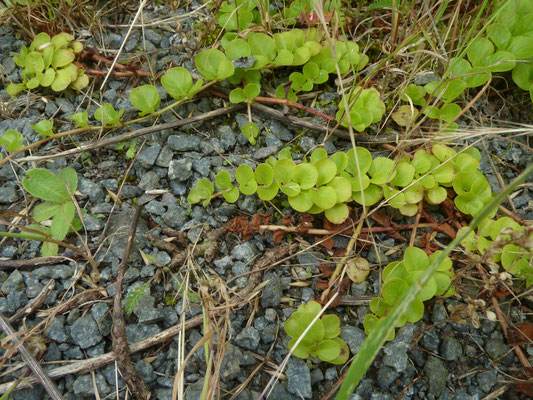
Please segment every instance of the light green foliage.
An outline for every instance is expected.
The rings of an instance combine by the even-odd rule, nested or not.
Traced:
[[[148,290],[152,280],[148,280],[147,282],[141,285],[135,287],[130,291],[125,299],[125,311],[128,316],[135,311],[138,307],[144,295]]]
[[[259,23],[259,14],[257,10],[258,2],[254,0],[234,0],[230,2],[226,1],[223,1],[216,15],[217,23],[227,31],[231,31],[244,30],[248,28],[252,22]]]
[[[120,119],[124,112],[123,108],[117,112],[111,104],[106,101],[102,106],[95,110],[94,118],[99,121],[104,125],[119,125]]]
[[[134,157],[137,150],[136,147],[136,143],[134,139],[129,140],[131,141],[122,141],[116,144],[115,149],[120,151],[125,150],[126,150],[126,157],[130,159]]]
[[[303,21],[311,25],[313,21],[309,21],[309,17],[305,18],[314,11],[313,7],[312,0],[295,0],[282,10],[282,14],[284,18],[283,22],[288,25],[292,25],[300,21]],[[342,20],[343,13],[341,7],[343,3],[339,0],[327,0],[323,2],[323,7],[324,13],[328,15],[336,12]],[[315,24],[319,22],[315,20]]]
[[[130,100],[133,106],[139,110],[139,116],[143,116],[147,114],[152,113],[159,107],[160,103],[160,99],[159,94],[154,86],[150,85],[143,85],[133,89],[130,93]]]
[[[214,192],[214,186],[209,180],[205,179],[200,179],[195,187],[190,190],[187,200],[190,204],[194,204],[203,201],[204,207],[208,205],[211,199],[211,197]]]
[[[16,64],[22,68],[22,72],[23,82],[19,84],[9,84],[6,89],[9,94],[14,96],[23,90],[28,89],[34,89],[40,86],[44,87],[48,87],[57,92],[65,90],[68,86],[79,91],[88,85],[88,79],[83,70],[78,68],[73,62],[75,58],[75,54],[80,52],[84,49],[80,42],[75,42],[73,36],[64,32],[62,32],[52,38],[47,33],[41,33],[37,35],[29,47],[22,46],[19,54],[13,57]]]
[[[418,212],[420,202],[424,200],[430,204],[440,204],[449,196],[446,188],[452,187],[457,194],[454,202],[464,214],[477,215],[480,209],[492,199],[492,193],[488,182],[482,173],[478,172],[480,153],[472,148],[458,155],[454,149],[442,144],[435,144],[432,149],[433,155],[422,149],[416,152],[412,160],[408,156],[396,161],[383,157],[373,159],[369,151],[357,146],[356,151],[338,152],[329,157],[324,149],[315,149],[310,158],[297,165],[291,158],[290,151],[284,148],[278,155],[278,159],[272,157],[264,163],[257,166],[255,173],[250,166],[241,166],[237,169],[236,178],[238,186],[233,186],[229,172],[221,171],[214,182],[227,200],[233,202],[237,200],[239,191],[247,196],[256,193],[261,200],[271,201],[280,191],[287,196],[290,205],[295,211],[316,214],[323,212],[328,220],[337,224],[344,222],[349,217],[348,204],[353,201],[362,205],[372,206],[385,197],[389,206],[398,209],[403,215],[412,216]],[[204,206],[209,202],[207,197],[200,198],[196,195],[191,198],[193,204],[204,199]]]
[[[365,89],[358,87],[348,96],[347,100],[349,108],[350,120],[353,128],[360,132],[364,131],[369,125],[380,121],[385,110],[385,105],[380,99],[379,93],[375,88]],[[348,126],[349,122],[347,117],[345,116],[346,110],[343,102],[341,102],[336,116],[343,126]]]
[[[88,118],[88,114],[87,111],[83,111],[75,114],[70,117],[72,121],[76,122],[76,126],[81,128],[85,128],[89,126]]]
[[[71,168],[65,168],[59,171],[57,175],[45,169],[39,168],[35,168],[27,171],[22,181],[23,186],[26,191],[32,195],[42,200],[42,202],[33,208],[33,217],[35,221],[39,223],[45,220],[51,219],[51,223],[50,228],[40,225],[33,228],[49,235],[54,239],[60,241],[64,239],[71,228],[73,224],[76,210],[72,197],[76,191],[78,183],[77,173]],[[56,255],[58,250],[57,244],[52,243],[48,243],[42,247],[42,252],[43,256]],[[39,236],[35,238],[39,241]]]
[[[310,356],[315,356],[322,360],[335,364],[344,364],[347,360],[349,356],[349,349],[345,342],[339,337],[340,331],[340,319],[335,315],[324,315],[320,318],[316,320],[300,342],[296,348],[294,345],[321,310],[321,306],[316,301],[311,301],[300,306],[297,311],[293,313],[284,325],[285,332],[292,338],[289,343],[289,347],[295,356],[302,358],[307,358]]]
[[[383,319],[394,306],[398,300],[409,287],[427,269],[430,264],[442,251],[437,251],[428,257],[422,249],[410,247],[405,251],[403,261],[389,263],[385,268],[382,275],[383,285],[380,296],[372,299],[370,303],[370,309],[372,313],[366,315],[364,321],[365,332],[368,336],[378,323]],[[401,320],[395,326],[400,327],[409,322],[414,323],[421,319],[424,313],[424,307],[423,302],[428,300],[435,296],[451,296],[456,291],[451,285],[454,274],[451,261],[447,256],[436,271],[426,284],[415,300],[409,307]],[[394,337],[393,331],[387,339],[391,341]]]
[[[3,146],[7,152],[11,152],[17,149],[22,146],[23,142],[23,137],[21,133],[17,131],[12,129],[7,129],[4,133],[0,138],[0,146]]]
[[[496,219],[486,219],[481,223],[476,232],[472,232],[460,243],[465,249],[484,255],[488,252],[490,255],[492,263],[489,263],[493,273],[503,270],[515,277],[524,280],[528,289],[533,283],[533,268],[531,264],[531,260],[533,245],[533,233],[507,216]],[[458,233],[459,234],[466,228],[462,228]],[[498,265],[502,269],[493,268]]]
[[[189,71],[181,67],[176,67],[167,71],[161,78],[161,84],[170,95],[176,100],[193,95],[200,89],[203,83],[203,79],[198,79],[194,85]]]
[[[209,50],[204,50],[198,53],[195,58],[195,63],[199,71],[209,80],[223,80],[233,75],[234,71],[233,65],[220,50],[214,49],[207,49]]]
[[[53,135],[53,121],[52,119],[50,120],[42,120],[40,121],[36,124],[30,127],[39,134],[36,136],[49,136]]]

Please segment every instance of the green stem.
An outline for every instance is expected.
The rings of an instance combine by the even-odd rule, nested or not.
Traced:
[[[407,309],[416,298],[424,286],[436,271],[441,264],[454,248],[474,230],[515,188],[526,180],[533,172],[533,165],[530,165],[504,190],[494,198],[482,210],[479,215],[474,218],[466,229],[452,241],[439,256],[435,258],[429,266],[401,297],[396,305],[388,315],[378,323],[376,327],[366,339],[359,351],[353,360],[345,376],[344,380],[335,400],[348,400],[351,395],[377,355],[389,335],[395,328],[395,324],[404,314]]]

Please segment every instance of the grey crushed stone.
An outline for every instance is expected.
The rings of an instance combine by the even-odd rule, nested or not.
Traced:
[[[455,339],[451,337],[445,337],[442,341],[440,347],[440,354],[445,360],[452,361],[458,360],[462,356],[463,350],[462,345]]]
[[[181,152],[190,151],[197,151],[200,145],[201,141],[200,137],[196,136],[182,135],[170,135],[167,140],[168,145],[172,150]]]
[[[240,360],[242,357],[242,352],[239,348],[235,346],[230,343],[226,344],[226,349],[220,372],[220,376],[222,380],[226,382],[237,377],[237,376],[241,369],[240,364]]]
[[[143,360],[140,360],[135,363],[135,369],[146,383],[150,383],[156,380],[157,377],[155,373],[151,364]]]
[[[429,393],[436,397],[440,396],[443,391],[445,387],[448,375],[448,371],[441,360],[431,355],[427,360],[424,367],[425,375],[427,379],[427,384],[429,388]]]
[[[24,280],[22,275],[20,271],[14,270],[9,276],[2,284],[0,287],[0,290],[6,295],[16,292],[18,292],[24,289]]]
[[[308,365],[304,360],[291,357],[288,362],[285,372],[288,381],[287,390],[291,393],[304,398],[308,399],[312,397],[311,380],[311,374]]]
[[[170,180],[174,180],[180,182],[184,182],[188,180],[193,174],[192,169],[192,160],[183,158],[177,160],[173,159],[170,163],[168,171],[168,176]]]
[[[363,330],[354,326],[349,325],[345,326],[342,326],[341,329],[340,337],[345,341],[349,348],[352,355],[356,354],[359,350],[362,344],[366,337],[366,336]]]
[[[59,315],[53,318],[46,331],[46,337],[54,341],[59,343],[63,343],[67,341],[68,335],[65,329],[64,322],[65,324],[65,316]]]
[[[91,315],[85,315],[75,321],[71,328],[71,335],[73,342],[79,346],[83,349],[86,349],[95,345],[99,343],[103,338],[98,327],[98,326]]]
[[[269,281],[264,288],[261,298],[261,304],[263,308],[270,307],[278,307],[281,301],[281,298],[283,294],[280,277],[272,273],[266,273],[263,281]]]
[[[256,350],[261,338],[259,331],[255,327],[251,326],[246,326],[248,327],[243,328],[239,334],[235,337],[234,342],[241,347],[251,350]]]
[[[256,247],[250,242],[245,242],[241,244],[234,247],[231,252],[233,259],[241,261],[250,262],[254,258],[257,253]]]
[[[138,187],[144,190],[151,190],[160,188],[160,187],[159,183],[160,179],[159,175],[153,171],[147,171],[146,173],[142,175],[141,179],[139,182]]]
[[[128,344],[131,344],[143,340],[160,332],[161,328],[154,324],[147,324],[138,324],[126,325],[126,337]]]
[[[86,374],[78,377],[75,381],[73,387],[75,394],[79,396],[95,396],[93,376],[90,374]],[[106,395],[110,393],[112,389],[110,387],[107,383],[105,378],[101,374],[97,373],[95,375],[96,387],[100,395]]]

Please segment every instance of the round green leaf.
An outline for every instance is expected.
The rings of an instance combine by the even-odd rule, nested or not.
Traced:
[[[298,195],[301,191],[301,188],[299,184],[293,181],[280,185],[280,190],[284,193],[289,197],[293,197]]]
[[[447,193],[445,188],[440,186],[439,186],[435,188],[427,191],[426,196],[428,203],[433,204],[439,204],[443,202],[447,197]]]
[[[231,182],[232,181],[230,173],[226,170],[220,170],[215,177],[215,185],[220,189],[228,189],[232,187],[233,186]]]
[[[313,205],[313,202],[310,195],[309,191],[303,191],[292,197],[288,197],[289,203],[293,209],[299,212],[306,212],[310,210]]]
[[[63,240],[66,236],[70,228],[70,225],[75,214],[75,205],[71,202],[67,202],[61,205],[61,210],[52,218],[51,231],[52,237],[57,240]]]
[[[383,285],[382,294],[383,298],[386,303],[392,306],[396,304],[396,302],[401,295],[408,289],[408,285],[406,281],[402,279],[396,278],[391,278]]]
[[[408,323],[409,322],[414,323],[418,321],[423,317],[424,311],[424,307],[423,303],[419,298],[415,298],[415,299],[410,305],[407,309],[406,312],[405,317]]]
[[[316,167],[311,164],[307,163],[302,163],[295,166],[292,175],[292,179],[300,185],[303,190],[309,189],[315,186],[319,178],[319,172]]]
[[[484,66],[484,60],[488,57],[494,53],[494,47],[491,41],[483,37],[479,37],[472,42],[468,47],[467,54],[471,63],[473,67],[480,66]]]
[[[260,199],[267,201],[269,201],[273,199],[277,194],[279,190],[279,186],[276,182],[272,182],[270,185],[266,186],[258,186],[257,189],[257,193]]]
[[[273,181],[274,176],[273,169],[270,165],[264,163],[259,165],[258,165],[255,170],[255,179],[258,184],[263,185],[270,185]]]
[[[376,203],[381,199],[383,195],[383,191],[382,187],[372,184],[371,184],[362,192],[352,192],[353,200],[362,205],[370,206]],[[364,202],[363,200],[364,197]]]
[[[409,272],[419,271],[423,271],[428,268],[429,262],[428,257],[424,251],[419,248],[415,247],[409,247],[404,254],[404,263],[405,269]]]
[[[318,177],[316,181],[316,185],[319,186],[324,185],[330,182],[334,178],[337,173],[337,166],[332,160],[327,158],[324,158],[317,161],[314,166],[318,173]]]
[[[437,289],[437,284],[434,278],[432,276],[422,288],[417,297],[421,300],[424,301],[428,300],[435,296]],[[408,277],[408,283],[413,284],[419,276],[423,274],[423,271],[416,271],[411,273]]]
[[[394,261],[388,264],[384,269],[382,275],[383,281],[386,282],[390,279],[397,278],[406,279],[408,275],[408,271],[407,271],[403,262]]]
[[[338,343],[330,339],[326,339],[319,344],[316,349],[317,357],[324,361],[330,361],[335,359],[341,354],[341,349]]]
[[[404,187],[410,184],[414,177],[415,173],[415,169],[409,162],[405,161],[401,161],[397,164],[396,171],[396,176],[389,183],[394,186]]]
[[[315,164],[320,160],[327,158],[328,155],[326,150],[323,148],[318,148],[314,150],[311,155],[310,160],[312,164]]]
[[[450,286],[451,284],[451,278],[446,274],[442,272],[436,272],[433,276],[437,286],[436,293],[436,295],[442,296]]]
[[[348,157],[345,152],[336,152],[329,158],[336,164],[337,168],[337,174],[339,174],[344,171],[348,164]]]
[[[7,152],[11,152],[21,147],[23,143],[23,138],[22,134],[17,131],[12,129],[7,129],[4,133],[0,138],[0,145],[4,147]]]
[[[337,197],[337,202],[344,203],[350,200],[352,195],[352,187],[350,182],[344,177],[336,176],[327,184],[335,190]]]
[[[45,67],[42,55],[38,52],[37,51],[33,51],[28,54],[26,58],[26,68],[27,68],[29,72],[37,73],[42,71]]]
[[[184,68],[180,67],[176,67],[167,71],[161,78],[161,84],[170,95],[175,99],[179,99],[187,95],[193,86],[192,78],[188,70]]]
[[[232,62],[226,58],[226,56],[220,50],[214,49],[206,49],[197,54],[195,58],[195,63],[199,71],[209,80],[223,80],[234,74],[234,68]]]
[[[51,85],[51,89],[57,92],[65,90],[69,85],[72,81],[72,78],[70,72],[64,69],[60,70],[56,70],[56,72],[54,80]]]
[[[370,176],[370,182],[376,185],[381,185],[390,181],[395,177],[396,173],[394,169],[394,161],[388,158],[384,157],[378,157],[373,160],[368,172]]]
[[[54,69],[60,68],[65,66],[73,62],[75,58],[75,57],[74,53],[70,50],[64,49],[56,49],[54,52],[51,65],[52,65]]]
[[[70,199],[70,195],[65,186],[58,176],[47,170],[42,168],[35,168],[27,171],[22,181],[23,186],[26,191],[32,195],[46,201],[51,201],[60,203]]]
[[[78,177],[76,171],[72,168],[64,168],[59,171],[58,176],[68,187],[71,193],[73,194],[76,192],[78,184]]]
[[[228,43],[228,44],[225,48],[226,57],[230,60],[235,60],[241,57],[249,57],[251,54],[251,50],[248,44],[244,39],[237,38]]]
[[[325,329],[324,338],[328,339],[332,339],[340,334],[340,320],[338,316],[334,314],[328,314],[330,315],[325,315],[321,318]]]
[[[293,172],[295,168],[295,162],[290,159],[279,159],[274,165],[273,169],[274,177],[278,182],[283,184],[290,182],[293,176]]]
[[[321,187],[310,191],[311,198],[314,204],[323,209],[326,210],[333,207],[337,202],[337,198],[335,190],[333,188],[326,186]]]
[[[348,218],[349,214],[349,209],[345,203],[338,203],[331,208],[325,210],[325,215],[327,219],[331,222],[335,224],[340,224],[344,222]]]
[[[222,194],[226,201],[230,203],[234,203],[238,200],[239,194],[239,189],[234,186],[230,188],[230,189],[222,191]]]
[[[355,283],[361,283],[365,281],[370,272],[370,268],[369,264],[367,260],[361,257],[356,257],[349,261],[346,265],[346,272],[349,278]]]
[[[305,341],[301,341],[297,347],[293,348],[296,342],[297,342],[297,338],[290,340],[288,346],[289,350],[291,350],[293,355],[300,358],[304,359],[308,358],[312,349],[312,343],[310,342]]]
[[[152,113],[158,108],[160,103],[160,99],[159,94],[156,88],[152,85],[143,85],[133,89],[130,93],[130,100],[133,106],[140,111],[139,115],[143,116],[147,114]]]

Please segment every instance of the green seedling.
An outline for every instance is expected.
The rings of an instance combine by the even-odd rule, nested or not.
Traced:
[[[102,106],[95,110],[94,114],[94,118],[102,123],[104,126],[109,125],[118,125],[123,114],[125,110],[121,109],[118,113],[110,103],[106,102]]]
[[[190,204],[194,204],[203,201],[203,206],[206,207],[211,200],[212,196],[214,192],[214,186],[209,180],[205,179],[200,179],[194,188],[192,188],[187,199]]]
[[[232,180],[231,176],[228,171],[222,170],[216,175],[215,180],[215,185],[220,189],[222,194],[226,201],[230,203],[234,203],[238,200],[239,194],[239,189],[232,184]]]
[[[32,129],[38,133],[37,137],[38,136],[50,136],[54,134],[53,129],[53,120],[41,120],[36,124],[31,126]]]
[[[364,321],[365,332],[367,336],[395,305],[397,301],[409,287],[428,267],[433,259],[437,258],[441,251],[436,252],[428,257],[423,250],[410,246],[405,252],[403,261],[389,263],[382,272],[383,286],[380,296],[372,299],[370,303],[370,310],[373,312],[366,315]],[[455,291],[451,281],[455,275],[452,266],[452,262],[447,256],[439,267],[436,273],[431,277],[417,297],[407,310],[402,319],[397,322],[396,327],[400,327],[409,322],[414,323],[421,319],[424,313],[424,302],[436,296],[450,297]],[[392,340],[395,335],[393,330],[387,339]]]
[[[153,85],[143,85],[133,89],[130,93],[130,100],[133,106],[139,110],[139,116],[143,116],[147,114],[153,113],[159,107],[161,99],[157,90]]]
[[[78,90],[85,88],[88,84],[88,79],[83,70],[78,68],[73,62],[75,58],[75,54],[79,53],[84,49],[80,42],[75,41],[72,35],[62,32],[52,38],[47,33],[41,33],[37,35],[29,47],[22,46],[19,54],[12,58],[18,66],[22,68],[22,74],[23,82],[19,84],[12,83],[7,86],[6,90],[9,94],[14,96],[26,89],[32,90],[40,86],[45,87],[49,87],[56,92],[62,91],[69,87]]]
[[[76,209],[72,197],[76,191],[78,182],[78,178],[76,172],[71,168],[65,168],[59,171],[57,175],[45,169],[39,168],[35,168],[27,171],[22,181],[23,186],[26,191],[32,195],[42,200],[42,202],[33,208],[33,217],[35,221],[39,223],[51,219],[51,223],[50,227],[41,225],[29,226],[29,228],[44,232],[43,236],[31,237],[34,239],[41,240],[44,235],[49,235],[54,239],[60,241],[64,239],[71,228],[74,227],[74,220]],[[43,256],[47,256],[56,255],[58,251],[58,244],[47,242],[42,246],[42,252]]]
[[[120,151],[126,149],[126,157],[130,159],[134,157],[137,150],[136,147],[136,143],[134,139],[129,140],[131,141],[123,141],[118,143],[115,147],[115,149]]]
[[[489,263],[493,273],[498,273],[501,269],[526,282],[526,289],[533,285],[533,268],[531,264],[533,234],[530,233],[528,238],[525,227],[520,225],[509,217],[501,217],[496,220],[492,219],[486,219],[478,228],[476,232],[470,232],[465,239],[462,240],[460,244],[469,251],[478,253],[483,255],[489,250],[492,256],[492,263]],[[458,233],[459,236],[466,228],[462,228]]]
[[[385,110],[385,105],[380,99],[379,93],[375,88],[367,89],[362,89],[358,87],[348,96],[347,100],[349,107],[350,121],[353,128],[359,132],[364,131],[370,124],[379,122],[381,119]],[[344,106],[344,102],[340,102],[336,118],[340,121],[343,126],[348,126],[348,119],[345,115],[347,111]]]
[[[248,29],[249,26],[254,22],[259,23],[259,13],[257,9],[258,3],[253,0],[233,0],[232,2],[224,1],[220,6],[216,15],[217,23],[227,31],[235,31]]]
[[[344,364],[347,360],[349,356],[349,350],[347,344],[339,337],[340,331],[340,319],[335,315],[324,315],[320,318],[316,320],[296,347],[294,345],[311,323],[321,311],[321,307],[316,301],[312,301],[300,306],[297,311],[293,313],[284,325],[285,332],[292,338],[289,344],[289,348],[294,355],[300,358],[307,358],[311,356],[317,357],[321,360],[335,364]]]
[[[174,99],[178,100],[195,94],[201,87],[203,83],[203,79],[198,79],[194,84],[190,73],[187,69],[180,67],[176,67],[168,70],[161,78],[161,83],[164,88]]]
[[[0,138],[0,146],[4,147],[7,152],[12,152],[20,148],[23,144],[23,137],[21,133],[17,131],[12,129],[7,129],[4,133]],[[2,160],[2,156],[0,153],[0,160]]]
[[[83,128],[85,128],[89,126],[88,115],[87,111],[83,111],[75,114],[70,117],[72,121],[76,122],[76,127]]]

